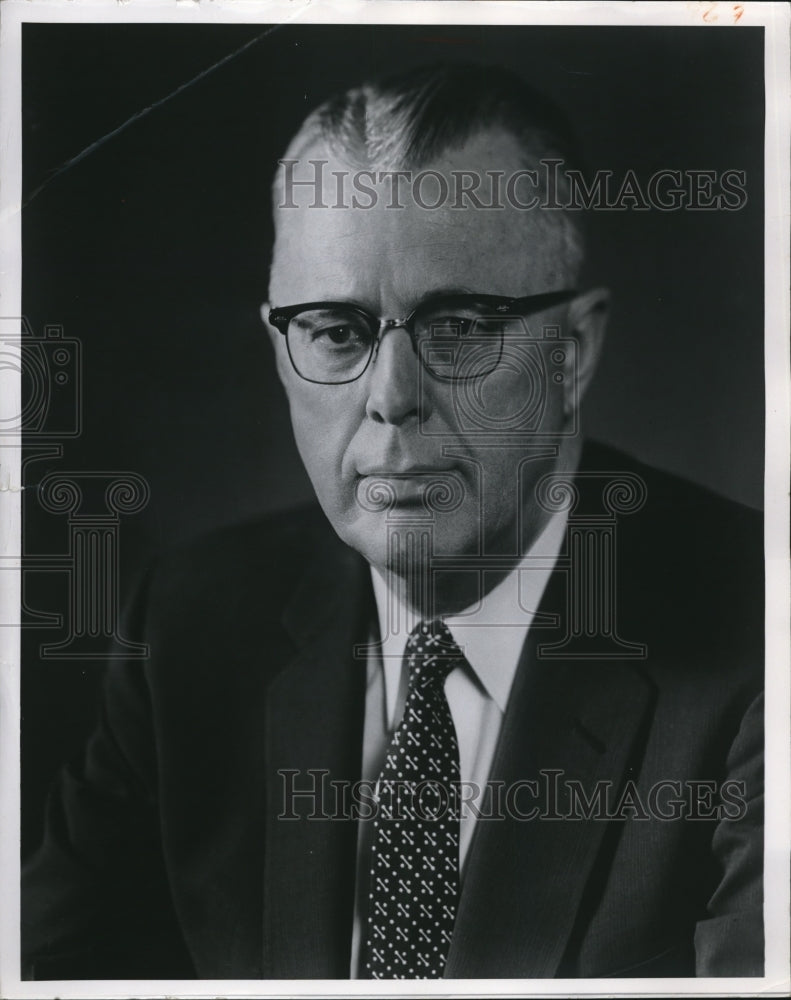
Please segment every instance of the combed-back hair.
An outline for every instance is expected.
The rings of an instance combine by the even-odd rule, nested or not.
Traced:
[[[538,168],[543,159],[560,159],[557,196],[561,205],[567,189],[564,170],[584,168],[577,140],[566,115],[557,105],[514,73],[499,67],[463,62],[435,64],[366,83],[330,98],[308,116],[288,147],[283,159],[297,158],[308,149],[320,145],[362,170],[375,166],[384,170],[422,169],[447,151],[461,146],[475,134],[500,128],[515,139],[522,152],[524,168],[538,171],[540,197],[543,203],[545,171]],[[582,263],[583,239],[578,220],[559,208],[540,213],[540,227],[553,235],[554,251],[562,258],[553,262],[566,280],[575,280]]]

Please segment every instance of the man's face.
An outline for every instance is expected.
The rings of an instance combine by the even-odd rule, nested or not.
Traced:
[[[561,384],[548,376],[541,388],[543,408],[540,425],[520,426],[511,419],[536,397],[535,366],[504,363],[463,388],[430,375],[422,368],[404,328],[387,329],[369,367],[357,381],[338,385],[313,384],[299,377],[289,362],[284,336],[272,331],[280,375],[287,395],[297,446],[322,508],[342,539],[378,568],[402,570],[388,553],[388,528],[424,515],[425,491],[432,472],[450,479],[462,498],[454,509],[425,515],[430,520],[434,555],[514,554],[528,547],[547,519],[533,498],[536,481],[557,466],[555,447],[567,422],[574,392],[570,358]],[[546,260],[547,239],[524,211],[450,207],[453,199],[434,211],[416,205],[404,185],[403,208],[388,209],[390,184],[381,187],[375,208],[309,208],[313,191],[295,195],[299,208],[279,209],[270,291],[270,304],[280,307],[306,302],[349,301],[378,317],[404,318],[427,297],[450,290],[515,298],[559,289]],[[501,133],[482,133],[427,167],[450,177],[450,170],[518,170],[522,165],[513,139]],[[297,173],[304,177],[309,159],[329,159],[323,174],[330,179],[323,201],[329,205],[336,200],[332,170],[350,170],[349,165],[319,148],[304,153]],[[544,324],[563,325],[568,307],[563,306],[529,317],[527,323],[537,346]],[[371,503],[371,491],[379,481],[395,494],[395,508],[383,509]],[[476,421],[475,407],[485,418]],[[495,427],[495,435],[479,433]],[[539,429],[541,440],[530,438]]]

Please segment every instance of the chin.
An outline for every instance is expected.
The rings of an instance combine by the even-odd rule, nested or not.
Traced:
[[[381,570],[386,568],[388,560],[388,526],[384,515],[378,514],[356,512],[356,517],[330,518],[336,532],[344,543],[359,553],[371,564]]]
[[[438,515],[435,520],[422,524],[418,522],[402,523],[391,521],[389,525],[389,544],[385,545],[388,568],[403,577],[413,573],[423,573],[431,569],[432,557],[475,555],[479,548],[479,538],[476,524],[470,527],[455,515]]]
[[[404,576],[411,569],[428,568],[432,554],[437,555],[459,554],[459,541],[449,537],[439,524],[412,516],[411,510],[388,513],[367,513],[357,516],[353,521],[333,522],[337,533],[344,542],[357,551],[369,562],[381,570],[388,569]]]

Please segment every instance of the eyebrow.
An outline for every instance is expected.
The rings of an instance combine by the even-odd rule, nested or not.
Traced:
[[[482,296],[487,294],[465,286],[445,286],[429,291],[407,307],[407,316],[421,305],[434,299],[455,296]],[[377,309],[356,299],[342,297],[337,299],[324,301],[335,301],[359,308],[373,315],[377,315]]]

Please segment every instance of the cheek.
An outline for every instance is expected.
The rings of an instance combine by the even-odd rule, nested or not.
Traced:
[[[355,408],[349,403],[337,397],[338,389],[331,390],[307,384],[297,386],[286,383],[286,389],[295,441],[307,473],[322,504],[329,502],[335,503],[343,490],[342,469],[343,459],[355,429]]]
[[[539,354],[530,352],[514,352],[506,356],[496,370],[484,378],[455,384],[450,393],[440,404],[446,421],[461,435],[484,432],[493,435],[500,442],[507,444],[510,436],[524,442],[525,435],[533,433],[550,434],[561,428],[563,409],[563,387],[552,378]]]
[[[537,343],[506,346],[501,364],[494,374],[491,385],[487,386],[488,398],[492,400],[492,407],[503,420],[504,429],[511,427],[517,432],[535,432],[550,433],[557,428],[557,413],[562,410],[563,400],[562,382],[558,381],[559,370],[551,351]]]

